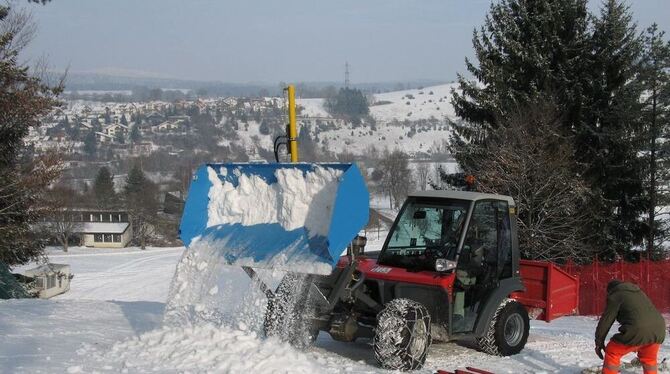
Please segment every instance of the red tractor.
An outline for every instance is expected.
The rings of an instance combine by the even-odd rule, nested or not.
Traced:
[[[365,238],[357,237],[329,276],[290,274],[281,282],[269,301],[265,324],[266,334],[280,336],[297,345],[310,344],[321,330],[327,332],[337,341],[353,341],[359,338],[372,339],[375,355],[381,366],[388,369],[409,370],[420,368],[424,364],[429,346],[434,342],[474,338],[482,351],[495,355],[514,355],[524,349],[529,333],[529,316],[546,321],[576,312],[578,299],[578,280],[549,263],[520,260],[517,233],[516,209],[513,199],[507,196],[459,191],[426,191],[413,194],[407,199],[395,220],[380,252],[364,252]]]

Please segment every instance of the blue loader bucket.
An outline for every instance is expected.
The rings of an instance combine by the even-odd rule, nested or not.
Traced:
[[[198,246],[211,246],[228,264],[235,265],[317,274],[329,274],[350,242],[369,221],[369,195],[363,178],[356,165],[335,163],[313,164],[306,163],[288,164],[227,163],[202,165],[197,171],[189,189],[180,226],[180,238],[190,250],[197,250]]]

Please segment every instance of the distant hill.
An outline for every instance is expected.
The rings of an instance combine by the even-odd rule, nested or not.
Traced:
[[[249,84],[227,83],[211,81],[182,80],[178,79],[140,76],[122,76],[97,73],[73,73],[71,72],[67,74],[65,90],[70,91],[127,91],[139,87],[159,88],[163,89],[204,90],[210,95],[221,96],[257,96],[261,90],[266,90],[271,93],[278,90],[278,85],[262,84]]]
[[[68,72],[65,90],[70,91],[130,91],[138,87],[191,90],[205,90],[209,96],[258,96],[262,91],[265,95],[276,96],[282,96],[281,83],[229,83],[217,81],[209,81],[187,80],[161,77],[148,73],[139,73],[128,71],[107,69],[109,71],[93,72]],[[443,82],[432,80],[419,80],[408,82],[376,82],[352,84],[351,87],[360,89],[366,92],[375,93],[392,91],[401,88],[418,87],[436,85]],[[338,87],[342,86],[342,82],[334,82],[325,81],[321,82],[297,82],[296,85],[315,90],[322,89],[329,86]],[[63,73],[53,72],[54,79]]]

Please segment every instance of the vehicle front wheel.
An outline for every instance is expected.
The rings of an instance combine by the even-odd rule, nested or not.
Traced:
[[[426,308],[420,303],[407,299],[394,299],[386,305],[384,309],[377,315],[377,325],[373,342],[375,356],[382,368],[393,370],[413,370],[421,368],[425,362],[428,349],[431,343],[431,318]]]
[[[481,350],[492,355],[503,356],[509,356],[519,353],[524,347],[527,341],[529,333],[529,319],[527,311],[523,305],[512,299],[506,299],[500,304],[493,317],[484,336],[477,339],[477,342]]]
[[[309,288],[313,279],[308,275],[300,274],[287,274],[280,283],[274,293],[274,297],[268,301],[264,324],[265,333],[267,337],[274,336],[299,348],[304,348],[310,346],[317,338],[319,331],[313,328],[311,321],[311,316],[313,311],[313,307],[309,302],[308,298]]]

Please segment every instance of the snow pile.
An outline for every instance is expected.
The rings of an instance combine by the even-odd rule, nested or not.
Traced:
[[[258,175],[238,175],[238,186],[226,181],[222,182],[214,168],[208,168],[208,175],[212,186],[209,192],[208,219],[207,226],[210,227],[221,224],[230,224],[239,223],[245,226],[278,223],[288,231],[305,227],[311,236],[319,235],[326,236],[329,228],[333,205],[338,185],[338,178],[343,174],[341,170],[317,166],[313,171],[304,173],[298,169],[278,169],[275,173],[277,183],[269,184]]]
[[[116,361],[122,360],[126,369],[131,372],[146,371],[170,371],[183,372],[188,371],[226,373],[313,373],[334,372],[333,368],[327,368],[309,356],[274,338],[261,340],[252,332],[246,331],[246,326],[240,325],[237,330],[213,325],[204,325],[195,327],[177,328],[165,328],[144,334],[137,338],[115,344],[107,355],[108,359]]]

